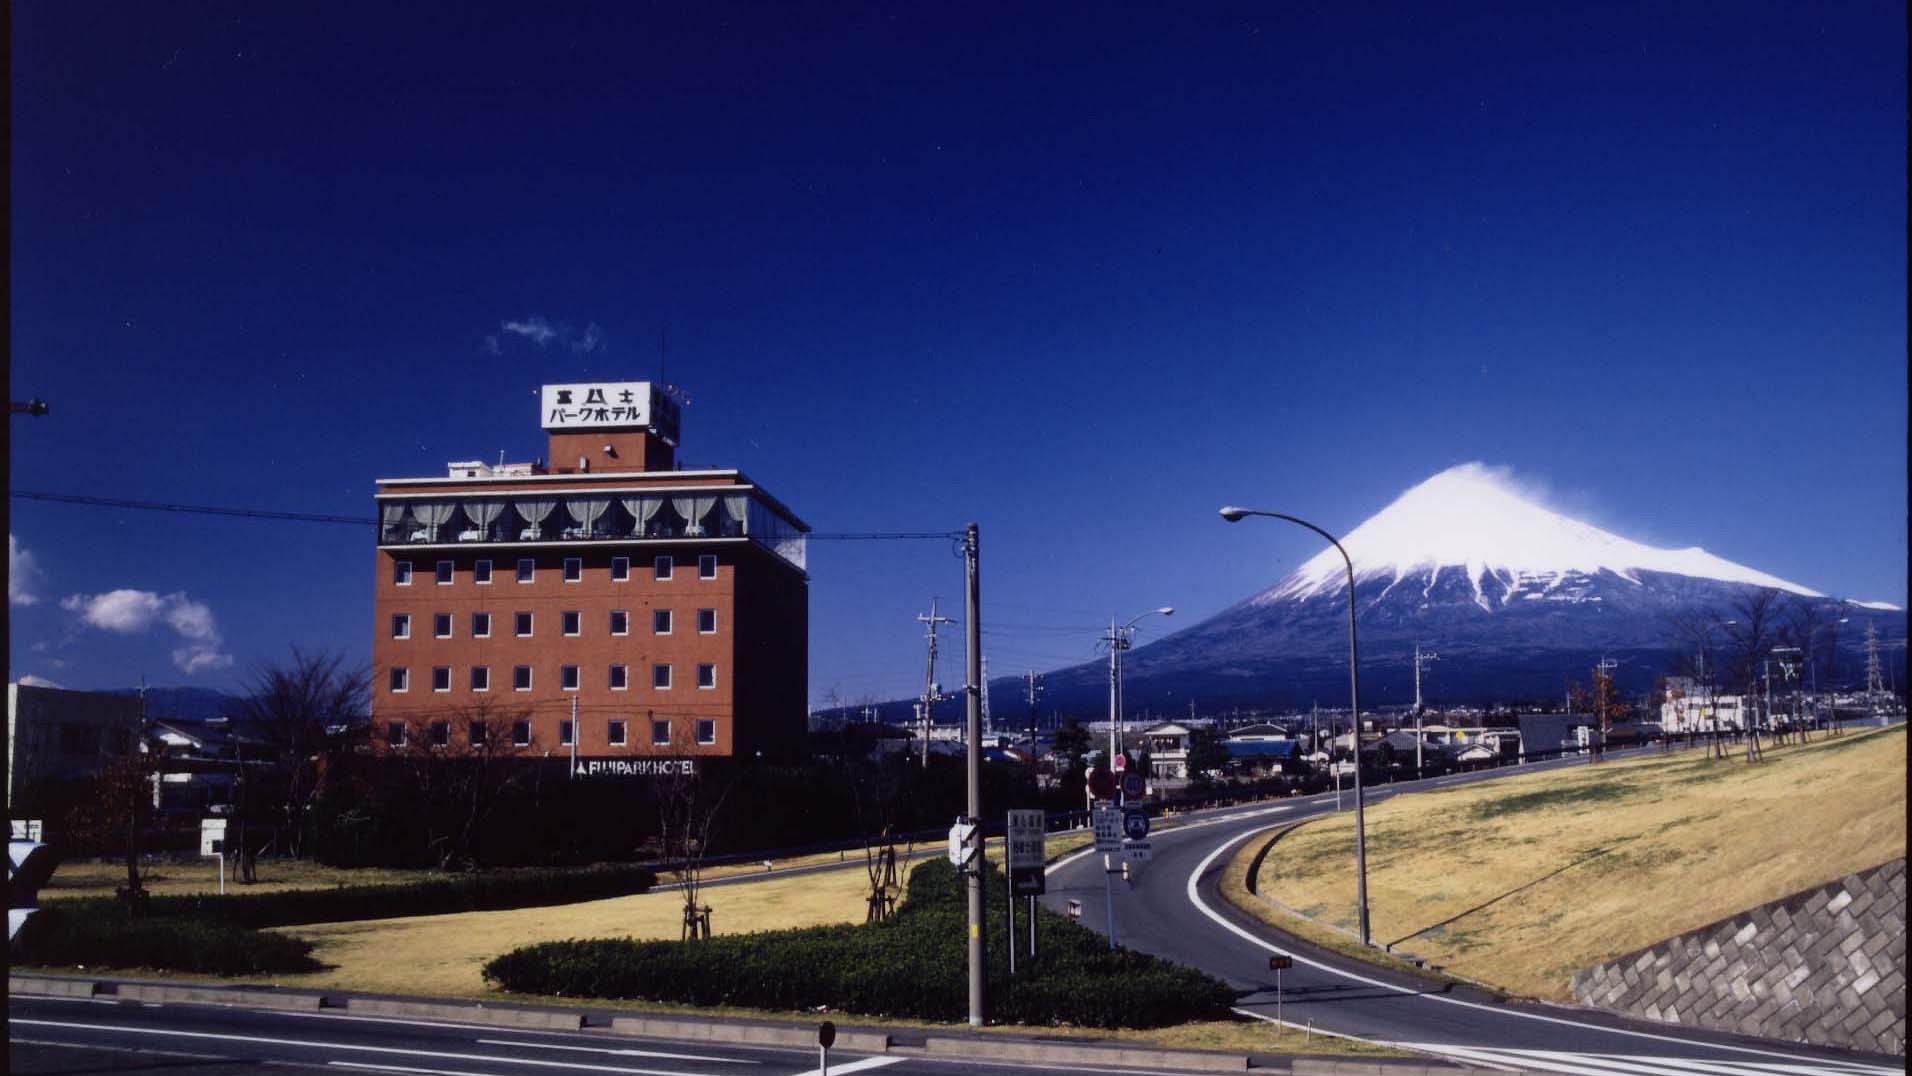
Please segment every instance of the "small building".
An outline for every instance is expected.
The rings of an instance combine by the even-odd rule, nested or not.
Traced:
[[[1175,781],[1189,779],[1188,754],[1192,731],[1188,726],[1177,723],[1165,723],[1145,730],[1141,735],[1141,747],[1149,753],[1151,778]]]
[[[115,759],[124,758],[138,750],[142,704],[137,696],[69,690],[10,682],[7,686],[8,747],[7,805],[10,813],[21,794],[24,811],[42,810],[42,805],[32,802],[38,790],[53,785],[91,779]]]
[[[1308,764],[1301,752],[1299,741],[1292,739],[1263,739],[1241,740],[1231,737],[1223,741],[1222,746],[1228,755],[1230,766],[1238,773],[1248,776],[1303,773],[1308,769]]]
[[[1675,691],[1670,685],[1661,709],[1661,727],[1667,735],[1682,735],[1720,731],[1741,731],[1745,728],[1747,700],[1739,695],[1707,695],[1702,692]]]

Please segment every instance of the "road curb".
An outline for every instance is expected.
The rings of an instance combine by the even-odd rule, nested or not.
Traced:
[[[723,1023],[644,1015],[620,1016],[611,1018],[610,1031],[617,1034],[678,1040],[804,1048],[817,1047],[817,1033],[814,1027],[800,1025]],[[891,1045],[890,1036],[886,1033],[844,1029],[837,1033],[835,1048],[859,1052],[887,1053]]]
[[[930,1057],[953,1057],[1048,1064],[1068,1064],[1109,1065],[1140,1068],[1167,1068],[1194,1071],[1246,1071],[1249,1067],[1248,1055],[1169,1050],[1156,1048],[1071,1045],[1048,1042],[1020,1042],[983,1038],[931,1036],[924,1041],[923,1052]]]
[[[89,980],[57,978],[25,977],[8,975],[8,993],[30,996],[78,998],[92,998],[98,990],[99,984]]]
[[[482,1003],[456,1004],[373,998],[349,997],[346,1004],[347,1011],[354,1014],[429,1019],[513,1027],[525,1027],[559,1030],[582,1030],[585,1020],[583,1012],[563,1010],[558,1011],[490,1006]]]
[[[185,985],[181,986],[129,983],[117,984],[113,996],[126,1000],[161,1003],[238,1005],[283,1010],[316,1011],[322,1007],[323,996],[316,993],[298,993],[270,990],[242,989]]]

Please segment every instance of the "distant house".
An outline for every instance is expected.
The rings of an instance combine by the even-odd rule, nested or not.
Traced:
[[[1288,730],[1282,726],[1271,723],[1259,723],[1232,730],[1225,739],[1225,742],[1270,742],[1288,740],[1292,738]]]
[[[1148,751],[1150,760],[1150,777],[1168,780],[1187,780],[1189,776],[1188,767],[1188,749],[1192,732],[1187,726],[1175,723],[1165,723],[1146,730],[1141,734],[1143,748]]]
[[[1302,773],[1308,769],[1308,764],[1300,749],[1300,743],[1293,739],[1264,739],[1242,740],[1231,737],[1221,743],[1227,753],[1231,769],[1247,775],[1258,775],[1280,773]]]
[[[1739,731],[1745,728],[1747,701],[1739,695],[1707,695],[1685,683],[1677,687],[1670,683],[1661,710],[1661,726],[1667,735],[1682,735],[1718,731]]]

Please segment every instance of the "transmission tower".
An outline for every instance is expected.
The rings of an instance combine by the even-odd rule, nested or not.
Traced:
[[[920,717],[921,745],[921,765],[927,769],[929,755],[930,734],[933,725],[932,712],[933,703],[944,698],[934,676],[937,648],[937,633],[940,625],[953,623],[953,619],[938,615],[938,598],[932,598],[932,610],[926,615],[919,615],[916,619],[927,626],[927,662],[924,692],[922,698]]]
[[[1882,700],[1885,694],[1881,660],[1879,655],[1877,630],[1875,625],[1868,620],[1866,636],[1866,662],[1868,713],[1875,718],[1880,716]]]

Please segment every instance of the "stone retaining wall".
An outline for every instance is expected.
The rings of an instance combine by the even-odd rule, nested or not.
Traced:
[[[1886,1053],[1904,1054],[1906,1023],[1905,963],[1906,859],[1899,859],[1734,916],[1577,974],[1570,985],[1578,1002],[1670,1023]]]

